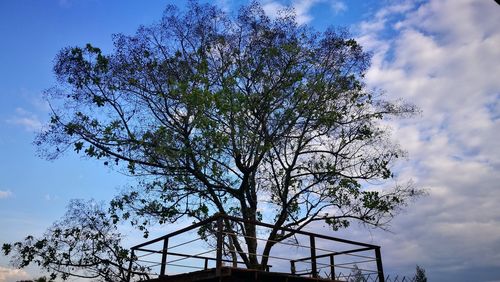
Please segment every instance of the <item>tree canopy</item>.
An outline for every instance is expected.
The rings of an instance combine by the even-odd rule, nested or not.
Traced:
[[[323,221],[334,230],[348,227],[353,220],[382,228],[410,198],[419,193],[409,186],[397,186],[393,189],[368,189],[367,184],[391,178],[393,162],[405,153],[389,140],[387,127],[382,124],[383,119],[408,116],[415,112],[414,105],[384,100],[379,92],[367,88],[362,79],[370,63],[370,56],[346,30],[331,28],[320,32],[296,23],[293,10],[285,10],[276,18],[267,17],[258,3],[243,7],[234,15],[225,13],[213,5],[191,2],[184,11],[169,5],[159,23],[141,27],[131,36],[119,34],[114,36],[114,50],[108,54],[91,45],[63,48],[57,56],[54,69],[59,84],[45,91],[53,110],[49,128],[37,137],[36,143],[47,158],[55,158],[66,151],[71,150],[137,177],[139,184],[113,199],[111,213],[114,220],[127,220],[146,232],[149,225],[170,222],[187,217],[202,220],[216,213],[230,214],[250,220],[261,220],[273,224],[260,261],[256,255],[255,225],[244,225],[245,243],[234,242],[247,267],[258,268],[267,264],[267,256],[275,242],[286,238],[278,233],[279,226],[300,229],[312,222]]]
[[[55,222],[39,239],[29,235],[24,240],[10,244],[3,244],[2,251],[5,255],[13,255],[12,262],[15,267],[22,268],[34,263],[50,274],[49,282],[59,277],[65,280],[71,277],[91,279],[98,281],[127,281],[129,263],[131,259],[129,250],[122,247],[122,236],[117,230],[117,226],[113,224],[106,209],[94,201],[73,200],[68,206],[67,212],[60,221]],[[136,272],[143,272],[145,269],[133,264],[132,275]],[[47,277],[40,277],[35,281],[47,281]]]

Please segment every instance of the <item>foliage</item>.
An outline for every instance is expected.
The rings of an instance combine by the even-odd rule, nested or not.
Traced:
[[[416,268],[416,273],[414,278],[415,280],[415,282],[427,282],[427,278],[425,273],[425,269],[417,265]]]
[[[354,265],[349,276],[349,282],[363,282],[365,281],[365,277],[364,277],[362,272],[357,265]]]
[[[92,279],[98,281],[127,281],[127,272],[130,259],[129,251],[121,247],[120,243],[122,238],[103,207],[92,201],[86,202],[73,200],[68,207],[68,211],[62,219],[53,224],[41,238],[27,237],[22,241],[9,244],[3,244],[2,250],[5,255],[11,255],[13,265],[20,268],[33,264],[43,268],[50,275],[49,279],[42,277],[35,281],[52,281],[59,277],[64,280],[74,277]],[[140,271],[145,270],[134,266],[133,271]]]
[[[217,212],[273,223],[276,228],[269,232],[261,262],[256,255],[257,244],[255,227],[249,224],[242,226],[246,242],[234,241],[235,247],[248,267],[257,268],[266,265],[269,252],[275,243],[294,234],[279,234],[278,227],[301,229],[312,222],[323,221],[334,230],[348,227],[353,220],[382,228],[408,200],[419,193],[409,186],[398,186],[392,190],[366,190],[365,183],[378,183],[393,176],[391,165],[405,153],[387,139],[387,129],[379,122],[385,118],[411,115],[416,110],[412,105],[384,101],[379,93],[367,89],[362,80],[371,58],[346,31],[332,28],[319,32],[297,25],[293,11],[284,10],[276,20],[267,17],[258,3],[241,8],[236,16],[225,14],[214,6],[190,2],[185,12],[169,5],[158,24],[139,28],[134,36],[118,35],[114,37],[115,51],[107,55],[92,45],[64,48],[57,56],[54,68],[59,84],[46,92],[53,109],[50,127],[38,136],[36,143],[47,158],[55,158],[67,150],[100,160],[106,165],[121,169],[138,178],[140,183],[117,197],[112,203],[113,221],[128,220],[146,233],[149,224],[164,224],[186,216],[201,220]]]

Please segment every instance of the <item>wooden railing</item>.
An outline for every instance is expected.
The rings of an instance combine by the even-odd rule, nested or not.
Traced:
[[[234,250],[232,259],[228,259],[223,252],[228,250],[224,244],[226,238],[235,237],[241,239],[248,236],[226,228],[226,223],[251,224],[263,228],[272,229],[276,227],[268,223],[256,222],[222,214],[218,214],[205,220],[135,246],[131,248],[132,259],[129,267],[128,280],[131,280],[133,264],[147,263],[150,270],[149,276],[157,275],[161,277],[167,275],[167,266],[193,268],[201,270],[215,269],[216,276],[220,276],[223,266],[226,262],[234,267],[246,268],[245,263],[236,256]],[[380,282],[385,282],[380,247],[375,245],[323,235],[305,231],[286,228],[279,228],[280,232],[293,234],[294,238],[301,236],[306,243],[302,243],[297,239],[292,243],[284,241],[273,241],[275,247],[280,244],[288,248],[301,248],[310,250],[303,257],[293,258],[281,255],[267,255],[268,259],[279,262],[282,267],[284,262],[289,264],[289,274],[297,276],[307,276],[315,278],[325,278],[333,280],[342,280],[346,275],[337,269],[348,271],[355,270],[369,276],[374,277]],[[173,249],[188,246],[194,242],[206,239],[199,236],[193,239],[185,240],[181,243],[169,245],[171,239],[195,230],[208,227],[217,247],[193,254],[193,249],[185,251],[173,251]],[[317,240],[333,243],[338,243],[351,247],[349,248],[335,251],[324,247],[317,247]],[[199,260],[202,266],[184,263],[180,263],[189,259]],[[357,261],[337,261],[337,258],[347,256],[358,259]],[[159,261],[143,259],[145,256],[156,255]],[[306,264],[306,269],[300,270],[296,268],[299,263]],[[266,271],[270,271],[271,265],[267,265],[262,268]],[[253,237],[253,239],[268,242],[263,238]],[[358,267],[359,263],[369,267]],[[261,257],[265,255],[259,254],[253,254]],[[320,262],[326,258],[327,262]],[[215,264],[213,268],[209,266]]]

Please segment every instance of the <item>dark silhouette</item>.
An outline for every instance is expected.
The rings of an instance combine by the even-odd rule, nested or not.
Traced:
[[[417,265],[416,268],[415,281],[416,282],[427,282],[427,278],[425,273],[425,269]]]

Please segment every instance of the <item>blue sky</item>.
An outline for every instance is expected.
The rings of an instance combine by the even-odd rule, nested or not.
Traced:
[[[429,196],[414,203],[392,223],[391,233],[356,229],[341,233],[343,237],[376,243],[382,246],[386,272],[411,275],[417,263],[425,268],[431,281],[500,281],[500,148],[499,144],[500,134],[500,30],[500,7],[492,0],[368,1],[312,0],[290,1],[261,1],[267,13],[272,16],[283,5],[294,5],[300,22],[322,29],[329,25],[347,26],[366,49],[373,53],[372,65],[365,78],[370,87],[384,89],[389,99],[403,98],[416,104],[422,111],[421,116],[411,119],[385,121],[392,129],[392,136],[409,154],[409,160],[398,163],[399,180],[411,180],[429,191]],[[40,234],[55,220],[62,216],[69,199],[81,198],[107,201],[132,180],[105,167],[101,163],[82,159],[72,153],[52,162],[38,158],[32,142],[36,132],[48,118],[48,107],[42,98],[42,91],[53,85],[52,62],[57,52],[64,47],[91,43],[107,52],[111,50],[113,33],[133,34],[139,25],[152,23],[160,18],[167,1],[115,1],[85,0],[9,1],[0,1],[0,242],[18,240],[29,234]],[[38,275],[36,269],[12,270],[6,258],[0,256],[0,281],[12,281]],[[243,2],[221,1],[216,2],[225,10],[233,11]]]

